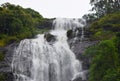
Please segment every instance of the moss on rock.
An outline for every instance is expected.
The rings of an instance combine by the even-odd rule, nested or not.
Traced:
[[[0,81],[5,81],[5,74],[1,73],[0,74]]]
[[[0,52],[0,61],[3,61],[5,56],[4,52]]]

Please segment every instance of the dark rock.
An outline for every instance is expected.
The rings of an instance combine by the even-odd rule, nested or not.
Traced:
[[[12,72],[11,65],[13,57],[14,48],[18,45],[17,43],[13,43],[9,45],[4,47],[0,47],[0,52],[4,52],[5,56],[4,60],[2,61],[0,61],[0,73],[3,80],[1,81],[13,81],[13,77],[14,77]]]
[[[91,31],[90,33],[89,28],[77,28],[76,31],[78,32],[76,36],[78,37],[82,37],[81,36],[83,33],[85,38],[89,38],[91,34]]]
[[[87,47],[88,48],[90,46],[94,45],[98,42],[96,41],[88,41],[90,40],[85,41],[84,38],[82,42],[78,41],[73,43],[72,42],[71,49],[75,54],[77,59],[83,62],[81,63],[83,64],[82,67],[84,70],[89,69],[90,63],[89,59],[84,55],[84,53]]]
[[[73,30],[69,30],[68,29],[67,34],[68,39],[70,39],[74,37],[74,33]]]
[[[44,37],[47,41],[48,42],[55,42],[56,41],[56,37],[53,35],[49,33],[46,33],[44,36]]]
[[[14,73],[8,73],[10,72],[6,73],[2,72],[0,74],[0,81],[13,81],[13,77],[14,79],[13,74]]]
[[[8,72],[6,73],[5,74],[5,81],[13,81],[14,80],[14,76],[12,72]]]
[[[78,37],[80,37],[82,34],[83,29],[81,28],[77,28],[76,30],[78,31],[77,36]]]
[[[91,33],[88,28],[86,29],[84,29],[85,36],[84,34],[85,38],[89,38],[91,34]]]
[[[72,29],[67,31],[67,34],[68,40],[71,39],[75,38],[76,37],[80,37],[82,34],[81,28],[75,28],[77,29]]]
[[[92,46],[96,44],[97,43],[99,42],[97,41],[90,41],[90,37],[91,33],[90,33],[88,28],[85,28],[81,29],[83,28],[79,28],[74,31],[76,32],[77,30],[77,34],[73,37],[70,38],[72,39],[68,39],[68,42],[72,51],[75,53],[76,57],[82,64],[82,71],[89,70],[91,61],[91,58],[86,57],[84,54],[86,49],[90,46]],[[72,81],[88,81],[89,72],[88,72],[84,75],[86,75],[86,79],[85,80],[81,80],[83,79],[80,77],[75,77]],[[70,31],[70,35],[72,35],[73,31]],[[83,37],[81,36],[84,35]]]

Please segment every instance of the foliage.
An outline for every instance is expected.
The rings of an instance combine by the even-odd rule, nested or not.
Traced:
[[[0,73],[0,81],[5,81],[5,75],[2,73]]]
[[[113,36],[114,38],[115,33],[110,31],[106,31],[101,30],[97,31],[94,35],[91,36],[91,40],[99,40],[100,41],[101,40],[112,39]]]
[[[120,12],[120,1],[118,0],[90,0],[90,3],[92,7],[93,8],[89,11],[93,12],[91,13],[86,14],[82,17],[86,20],[87,24],[89,24],[97,20],[100,20],[98,19],[109,14],[116,13],[116,12]]]
[[[3,52],[0,52],[0,61],[3,61],[5,56]]]
[[[97,15],[96,17],[95,13],[91,13],[83,15],[83,17],[82,18],[86,20],[87,25],[97,20]]]
[[[5,41],[4,40],[0,40],[0,46],[2,47],[6,45]]]
[[[89,31],[91,34],[91,39],[94,40],[100,41],[99,43],[86,49],[85,54],[89,59],[90,57],[91,64],[90,68],[90,72],[89,81],[120,81],[120,47],[120,1],[118,0],[90,0],[90,4],[92,5],[92,9],[90,9],[94,12],[83,16],[84,19],[86,19],[89,29]]]
[[[0,46],[3,46],[17,40],[17,41],[25,38],[29,38],[37,34],[38,33],[39,25],[45,21],[47,19],[45,19],[37,12],[32,9],[28,8],[27,9],[20,7],[22,6],[16,5],[18,6],[9,3],[5,3],[1,5],[0,10]],[[6,40],[8,41],[5,41]]]
[[[92,23],[90,26],[90,31],[92,34],[92,39],[101,40],[109,39],[113,37],[115,34],[115,33],[120,31],[120,12],[116,12],[118,13],[110,14],[109,14]]]
[[[120,33],[119,31],[116,35],[116,38],[114,40],[115,44],[118,49],[118,53],[120,53]]]
[[[101,41],[99,44],[88,48],[85,53],[88,57],[92,58],[92,60],[90,68],[90,74],[89,81],[120,81],[119,74],[120,76],[120,52],[118,51],[119,49],[118,50],[118,45],[120,45],[120,42],[116,42],[116,41],[120,41],[120,39],[117,35],[114,39],[110,40]]]
[[[119,11],[120,11],[120,1],[118,0],[90,0],[90,4],[93,6],[92,11],[95,11],[96,16],[99,18],[107,14],[113,13]]]

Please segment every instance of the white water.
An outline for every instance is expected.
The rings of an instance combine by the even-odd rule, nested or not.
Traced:
[[[54,27],[54,30],[50,30],[52,31],[50,33],[56,36],[56,40],[57,39],[52,45],[48,43],[44,37],[44,34],[40,34],[36,36],[38,37],[34,39],[26,39],[21,41],[19,45],[15,50],[12,65],[12,69],[15,77],[15,81],[69,81],[73,79],[75,75],[80,73],[81,70],[82,72],[82,67],[80,62],[76,59],[75,54],[71,51],[67,42],[66,32],[70,29],[74,29],[76,27],[80,27],[84,26],[78,21],[80,20],[74,19],[55,19],[53,23]],[[82,78],[85,78],[83,77],[85,76],[81,75]]]

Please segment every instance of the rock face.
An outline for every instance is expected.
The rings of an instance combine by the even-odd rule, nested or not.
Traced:
[[[69,30],[68,29],[67,34],[68,39],[71,39],[75,37],[75,34],[73,30]]]
[[[87,75],[89,75],[88,70],[90,66],[90,60],[84,55],[85,49],[89,47],[90,46],[94,45],[98,42],[96,41],[90,41],[89,38],[90,33],[89,33],[88,29],[84,29],[83,37],[82,35],[81,37],[82,33],[81,34],[82,30],[80,29],[79,29],[77,34],[75,34],[77,35],[68,40],[68,42],[72,51],[75,53],[77,59],[81,61],[82,63],[82,67],[83,71],[86,71],[86,75],[85,73],[87,79],[86,80],[82,80],[82,78],[81,77],[77,77],[72,80],[73,81],[87,81],[89,76]],[[72,31],[71,34],[72,36]]]
[[[90,63],[89,59],[84,56],[85,49],[88,47],[93,45],[97,43],[97,41],[90,41],[89,39],[89,35],[90,33],[86,30],[88,29],[85,29],[84,34],[84,39],[83,37],[81,41],[82,30],[80,28],[77,33],[76,35],[75,31],[71,30],[70,29],[67,33],[68,38],[68,42],[71,47],[71,50],[76,54],[77,60],[78,58],[81,62],[82,60],[82,66],[84,67],[82,67],[85,72],[86,70],[85,76],[86,74],[87,78],[86,80],[82,80],[82,78],[81,77],[77,77],[72,80],[73,81],[87,81],[87,80],[89,76],[88,71],[90,64]],[[18,44],[17,43],[13,43],[13,44],[7,46],[2,48],[1,46],[0,51],[1,53],[2,51],[5,55],[5,56],[4,60],[0,61],[0,81],[14,81],[14,78],[12,73],[11,66],[13,56],[14,48],[18,46]],[[56,36],[53,35],[49,33],[46,33],[44,37],[49,43],[57,41],[56,40]]]
[[[1,57],[1,54],[4,54],[4,59],[2,55],[2,59],[2,61],[0,57],[0,80],[1,81],[14,81],[13,73],[12,72],[11,65],[13,57],[14,49],[15,48],[18,46],[18,43],[13,43],[9,45],[4,47],[0,47],[0,55]],[[51,19],[46,19],[43,23],[39,23],[41,24],[38,26],[38,28],[43,29],[52,29],[52,23],[54,19],[55,18]],[[48,42],[55,41],[55,36],[52,35],[48,33],[48,35],[47,33],[45,37]]]
[[[97,41],[91,41],[87,40],[89,41],[76,42],[74,44],[73,43],[71,48],[72,50],[76,55],[77,59],[80,59],[78,60],[82,61],[83,65],[83,69],[85,70],[89,69],[89,63],[90,65],[88,58],[85,57],[84,54],[86,48],[93,45],[97,43]]]
[[[3,47],[0,48],[0,52],[2,52],[6,55],[3,56],[5,56],[3,60],[1,61],[0,62],[0,81],[13,81],[14,77],[13,79],[13,75],[11,67],[12,60],[14,49],[18,44],[14,43],[13,44]]]
[[[56,41],[56,37],[53,35],[49,33],[46,33],[44,36],[44,37],[47,41],[48,42],[55,42]]]

